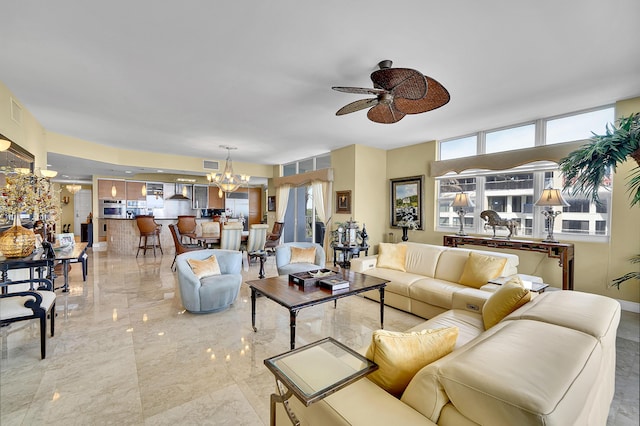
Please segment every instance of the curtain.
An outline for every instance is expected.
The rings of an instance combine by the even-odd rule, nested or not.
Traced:
[[[277,187],[276,208],[276,222],[284,222],[285,218],[285,215],[288,203],[289,193],[291,188],[291,184],[285,184]]]
[[[323,239],[323,247],[328,247],[330,232],[329,233],[330,227],[331,216],[327,217],[327,212],[331,212],[331,207],[330,203],[331,199],[331,192],[332,182],[320,181],[312,181],[312,191],[314,199],[314,203],[317,215],[320,221],[324,223],[325,227],[325,231]],[[325,249],[326,261],[329,261],[329,250]]]

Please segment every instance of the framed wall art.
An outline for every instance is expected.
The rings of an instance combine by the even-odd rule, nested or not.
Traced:
[[[392,179],[390,179],[390,215],[392,227],[401,227],[405,226],[411,229],[416,229],[420,230],[424,229],[423,222],[423,207],[422,203],[423,197],[423,189],[424,175]]]
[[[276,196],[268,196],[267,199],[267,211],[276,211]]]
[[[336,213],[351,214],[351,190],[345,191],[336,191],[336,210],[335,208]]]

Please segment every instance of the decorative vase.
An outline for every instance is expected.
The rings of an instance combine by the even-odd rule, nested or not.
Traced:
[[[19,216],[17,214],[15,217],[13,226],[5,231],[0,236],[0,252],[7,258],[18,258],[30,255],[35,249],[35,245],[36,237],[32,230],[22,227]]]
[[[403,230],[402,241],[408,241],[408,227],[404,226],[403,225],[402,230]]]

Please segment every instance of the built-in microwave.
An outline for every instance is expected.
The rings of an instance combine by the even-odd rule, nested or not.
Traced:
[[[105,218],[126,218],[126,205],[123,200],[100,200],[99,205],[100,217]]]

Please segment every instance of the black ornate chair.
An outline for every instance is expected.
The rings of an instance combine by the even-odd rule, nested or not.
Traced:
[[[55,317],[55,307],[56,297],[52,281],[45,278],[34,278],[27,280],[7,281],[0,284],[2,292],[0,295],[0,325],[3,326],[14,322],[35,319],[39,319],[40,325],[41,349],[41,358],[45,360],[46,354],[46,319],[50,316],[50,326],[51,336],[54,337]],[[19,287],[12,292],[10,286],[16,286]],[[24,290],[25,284],[29,284],[29,288]],[[39,284],[36,289],[33,284]]]

